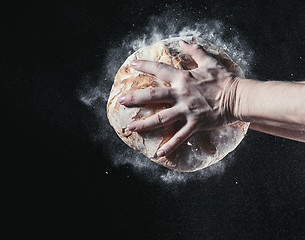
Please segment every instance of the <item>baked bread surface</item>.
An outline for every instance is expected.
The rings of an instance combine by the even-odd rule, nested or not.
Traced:
[[[127,129],[127,125],[134,120],[144,119],[155,114],[160,111],[171,106],[167,104],[147,104],[137,107],[126,107],[118,102],[118,99],[121,94],[141,88],[170,87],[169,84],[151,75],[134,70],[130,66],[131,60],[147,60],[166,63],[179,69],[190,70],[198,66],[190,56],[182,53],[178,43],[180,38],[192,44],[200,44],[208,53],[214,57],[229,71],[240,77],[244,77],[242,69],[222,50],[204,39],[189,36],[187,37],[179,37],[162,40],[152,45],[141,48],[128,57],[118,71],[115,77],[107,104],[107,116],[111,125],[122,140],[129,146],[143,154],[153,161],[168,168],[180,171],[195,171],[209,166],[217,162],[223,158],[237,147],[244,137],[248,129],[249,123],[239,121],[221,128],[209,131],[201,131],[194,134],[175,151],[170,155],[162,157],[156,157],[157,150],[173,136],[181,126],[179,122],[157,129],[139,132],[132,132]]]

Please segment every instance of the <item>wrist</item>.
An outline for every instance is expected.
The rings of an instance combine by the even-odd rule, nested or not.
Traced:
[[[241,82],[244,79],[237,77],[231,77],[227,82],[227,83],[224,88],[223,107],[223,115],[227,124],[238,121],[242,121],[242,115],[240,111],[241,109],[241,100],[239,90]]]
[[[254,95],[255,92],[259,91],[258,87],[258,85],[262,83],[259,81],[247,79],[236,77],[235,81],[232,87],[233,87],[231,100],[230,107],[231,113],[234,119],[238,121],[250,122],[252,121],[251,116],[249,103],[253,103],[252,99],[249,98]]]
[[[236,77],[233,84],[232,83],[232,88],[231,93],[232,95],[230,99],[231,100],[230,105],[230,111],[233,117],[236,121],[245,121],[244,116],[245,116],[246,102],[245,95],[246,97],[245,91],[247,91],[247,83],[246,85],[247,80],[242,78]]]

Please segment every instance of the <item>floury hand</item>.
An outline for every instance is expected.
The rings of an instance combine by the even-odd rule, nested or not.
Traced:
[[[126,94],[120,97],[120,103],[129,106],[154,102],[165,102],[172,103],[172,107],[159,112],[159,113],[146,119],[133,122],[128,125],[129,130],[134,131],[142,131],[161,127],[179,121],[185,122],[183,127],[166,143],[161,147],[157,153],[159,157],[170,153],[178,147],[195,132],[202,130],[214,129],[238,120],[229,112],[232,107],[234,96],[231,95],[235,93],[234,88],[238,80],[230,73],[215,59],[209,56],[200,45],[192,45],[180,40],[179,44],[183,52],[191,56],[196,61],[198,68],[191,70],[179,70],[167,64],[148,61],[134,61],[130,64],[134,69],[151,74],[164,81],[170,83],[171,87],[167,88],[154,88],[140,89]]]

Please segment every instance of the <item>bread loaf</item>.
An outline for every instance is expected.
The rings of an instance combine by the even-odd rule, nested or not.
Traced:
[[[174,124],[157,129],[139,132],[132,132],[127,129],[127,125],[134,120],[144,119],[155,114],[164,109],[170,107],[168,104],[147,104],[137,107],[126,107],[118,102],[118,99],[121,94],[141,88],[170,87],[168,83],[162,81],[151,75],[134,70],[130,66],[131,60],[147,60],[167,63],[179,69],[190,70],[197,67],[193,59],[188,55],[182,53],[178,43],[180,38],[192,44],[200,44],[209,54],[213,56],[229,71],[240,77],[244,77],[242,70],[224,51],[203,39],[189,36],[187,37],[180,37],[163,40],[152,45],[141,48],[128,57],[116,74],[107,105],[107,116],[110,123],[120,138],[128,145],[146,156],[153,161],[168,168],[180,171],[195,171],[209,166],[224,158],[227,154],[235,149],[245,136],[249,125],[248,123],[240,122],[225,126],[219,129],[208,131],[201,131],[194,134],[174,152],[167,156],[161,157],[156,156],[157,150],[175,134],[180,127],[178,122]]]

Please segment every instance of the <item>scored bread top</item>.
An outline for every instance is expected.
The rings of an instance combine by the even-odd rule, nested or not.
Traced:
[[[180,37],[163,40],[152,45],[141,48],[128,57],[116,74],[107,105],[107,116],[110,123],[120,138],[129,146],[145,155],[153,161],[166,167],[180,171],[195,171],[207,167],[220,160],[237,147],[245,135],[249,125],[248,123],[240,122],[225,126],[222,128],[209,131],[201,131],[194,134],[186,142],[170,155],[162,157],[156,157],[157,150],[175,134],[182,125],[178,121],[174,124],[157,129],[139,132],[132,132],[127,129],[127,125],[134,120],[144,119],[155,114],[164,109],[171,107],[169,104],[162,103],[158,104],[147,104],[136,107],[125,107],[118,102],[119,96],[124,93],[138,89],[152,87],[170,87],[170,84],[158,79],[154,76],[141,72],[137,71],[130,67],[131,60],[147,60],[166,63],[179,69],[190,70],[197,67],[195,61],[188,55],[182,53],[178,43],[180,38],[192,44],[200,44],[208,53],[214,57],[229,71],[240,77],[244,77],[242,70],[224,51],[212,44],[206,40],[190,36],[188,37]]]

